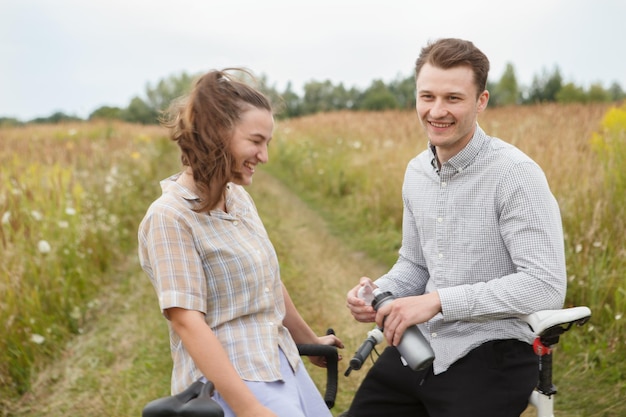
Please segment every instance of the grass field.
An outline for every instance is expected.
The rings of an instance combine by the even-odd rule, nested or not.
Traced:
[[[0,273],[0,416],[29,415],[34,393],[45,388],[42,382],[68,381],[67,369],[54,369],[69,355],[93,374],[72,377],[71,399],[57,398],[46,415],[72,415],[70,403],[105,390],[96,380],[111,381],[105,392],[131,403],[155,396],[167,381],[169,354],[161,341],[164,328],[150,322],[130,323],[119,314],[133,314],[155,301],[137,288],[143,278],[135,261],[136,227],[149,203],[159,194],[155,182],[178,169],[177,152],[160,128],[113,123],[96,122],[67,125],[0,128],[0,239],[2,258]],[[479,122],[487,132],[519,146],[542,166],[561,207],[566,238],[569,285],[567,305],[588,305],[593,311],[592,323],[565,336],[558,348],[555,380],[559,388],[559,416],[626,416],[626,356],[624,314],[626,307],[626,247],[625,243],[626,188],[626,109],[606,106],[545,106],[488,109]],[[280,179],[324,219],[333,239],[363,259],[363,265],[388,267],[395,259],[399,241],[401,212],[400,186],[407,161],[427,145],[413,112],[354,113],[340,112],[278,122],[266,171]],[[300,259],[291,234],[296,226],[276,220],[277,208],[268,208],[263,217],[279,252],[284,279],[303,315],[323,327],[331,317],[345,316],[340,298],[333,298],[336,307],[320,311],[319,306],[330,291],[340,294],[349,281],[335,282],[342,271],[317,272],[315,282],[301,282],[305,259]],[[362,328],[340,322],[349,356],[362,338]],[[338,405],[345,407],[357,382],[343,380]],[[279,197],[259,193],[255,198],[281,204]],[[96,406],[88,411],[92,415],[126,415],[113,412],[98,414]],[[122,377],[113,375],[114,369],[124,369]],[[300,235],[310,225],[299,224]],[[139,388],[132,381],[149,381]],[[348,276],[350,283],[359,276]]]

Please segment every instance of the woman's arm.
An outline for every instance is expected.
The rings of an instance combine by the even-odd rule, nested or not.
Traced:
[[[297,344],[318,344],[333,345],[343,349],[344,346],[340,339],[333,335],[329,335],[318,337],[298,312],[284,284],[282,284],[284,300],[286,308],[286,314],[283,322],[284,326],[288,329],[292,337]],[[323,357],[310,357],[311,361],[318,366],[325,367],[325,361]]]
[[[167,312],[174,331],[178,334],[193,360],[205,377],[215,385],[216,389],[233,410],[238,417],[277,417],[274,413],[262,405],[251,392],[233,367],[227,354],[219,341],[205,321],[202,312],[178,308],[169,308]]]

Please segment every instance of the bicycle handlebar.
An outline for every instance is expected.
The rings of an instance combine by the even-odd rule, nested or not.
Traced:
[[[327,375],[326,388],[324,396],[324,400],[329,409],[334,406],[337,393],[338,383],[338,354],[337,347],[329,345],[313,344],[297,344],[298,350],[301,356],[325,356],[327,365],[326,370]]]

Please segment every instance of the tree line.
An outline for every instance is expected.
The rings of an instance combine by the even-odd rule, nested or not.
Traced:
[[[414,76],[399,77],[387,83],[380,79],[374,80],[365,90],[354,87],[347,88],[343,83],[336,84],[329,80],[323,81],[311,81],[305,84],[300,94],[295,92],[290,82],[282,92],[269,82],[264,74],[257,79],[258,87],[271,98],[275,105],[277,118],[292,118],[322,112],[329,112],[343,110],[366,111],[377,111],[399,109],[413,109],[415,105],[415,89]],[[557,65],[552,71],[543,70],[541,74],[534,76],[530,86],[523,86],[518,83],[513,64],[508,63],[499,81],[488,81],[487,88],[490,92],[490,106],[524,105],[553,102],[564,103],[615,102],[626,99],[626,94],[618,82],[613,82],[607,89],[600,83],[595,83],[586,88],[564,80]],[[187,93],[193,81],[200,74],[190,74],[183,72],[179,75],[172,75],[159,81],[153,85],[148,82],[143,96],[134,96],[126,108],[103,106],[95,110],[89,115],[88,119],[116,119],[134,123],[149,124],[157,124],[162,111],[166,109],[171,101]],[[33,119],[27,123],[55,123],[67,121],[81,121],[81,118],[56,111],[52,116]],[[18,119],[0,117],[0,124],[23,124]]]

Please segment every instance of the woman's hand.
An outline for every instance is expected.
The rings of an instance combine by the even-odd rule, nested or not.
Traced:
[[[318,344],[331,346],[335,346],[338,348],[344,348],[342,341],[333,334],[318,337]],[[327,368],[327,360],[325,356],[309,356],[310,361],[315,365],[323,368]],[[342,356],[338,354],[338,360],[342,360]]]

